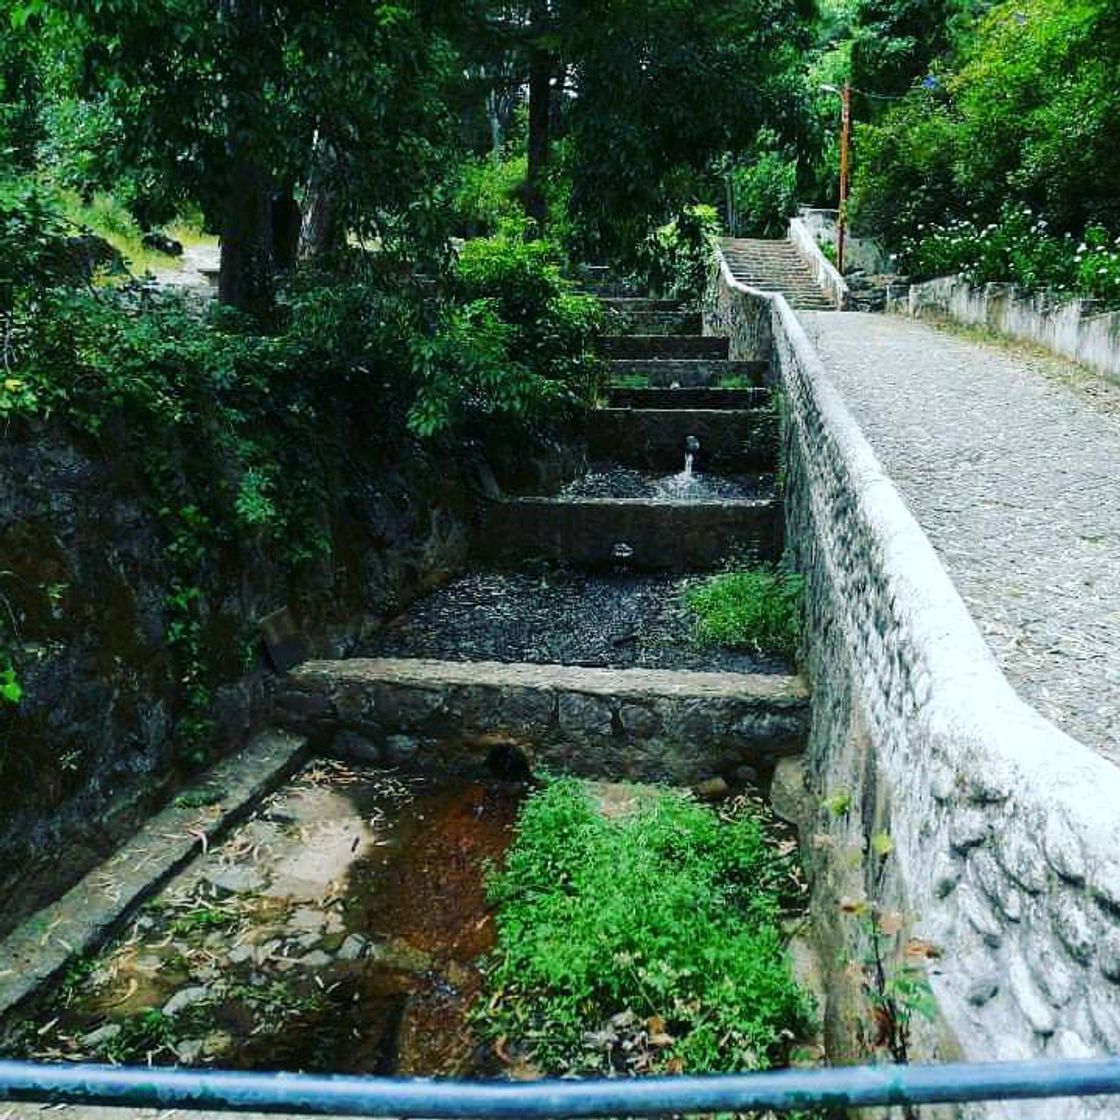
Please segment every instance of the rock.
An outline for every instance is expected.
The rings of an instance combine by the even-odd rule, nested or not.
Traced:
[[[320,950],[315,950],[299,958],[298,962],[301,966],[309,968],[320,968],[325,967],[331,964],[332,960],[331,956]]]
[[[120,1024],[108,1023],[83,1036],[81,1040],[83,1046],[95,1051],[119,1035],[122,1029]]]
[[[217,1057],[229,1051],[234,1046],[234,1039],[229,1032],[219,1030],[212,1032],[206,1036],[202,1043],[202,1056],[207,1057]]]
[[[254,946],[246,943],[236,946],[229,954],[227,960],[232,964],[242,964],[253,960],[255,953]]]
[[[692,787],[692,791],[698,798],[706,800],[717,800],[725,796],[729,791],[728,783],[721,777],[717,776],[698,782]]]
[[[204,1046],[204,1040],[198,1039],[189,1039],[179,1041],[174,1048],[177,1057],[181,1063],[188,1065],[193,1064],[202,1054]]]
[[[160,231],[150,231],[142,235],[142,245],[146,248],[169,256],[178,257],[183,254],[184,248],[181,242]]]
[[[204,870],[202,877],[211,884],[231,893],[247,893],[261,889],[267,883],[263,875],[251,868],[234,865],[215,865]]]
[[[382,751],[379,745],[368,737],[349,730],[342,730],[334,738],[330,747],[330,753],[333,757],[361,763],[377,763],[382,761]]]
[[[189,1007],[206,1000],[210,994],[210,988],[200,985],[181,989],[174,994],[164,1005],[162,1009],[163,1015],[170,1017],[174,1016]]]
[[[351,933],[343,942],[337,953],[338,959],[344,961],[356,961],[366,955],[369,943],[367,938],[359,934]]]

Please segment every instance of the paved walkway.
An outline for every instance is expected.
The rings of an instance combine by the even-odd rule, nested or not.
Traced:
[[[947,331],[899,317],[848,313],[801,313],[809,335],[875,451],[932,542],[1008,678],[1024,698],[1065,731],[1120,764],[1120,390],[1061,361],[994,344],[969,342]]]

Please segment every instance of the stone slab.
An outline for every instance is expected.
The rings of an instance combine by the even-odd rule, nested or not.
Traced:
[[[485,525],[477,543],[480,556],[489,562],[506,563],[537,557],[589,567],[611,566],[615,546],[623,542],[632,549],[631,564],[634,568],[680,570],[717,568],[733,555],[747,563],[776,562],[782,554],[783,522],[781,502],[766,499],[723,501],[657,501],[641,499],[588,499],[516,498],[491,503],[485,514]]]
[[[613,380],[625,377],[642,377],[652,387],[697,387],[718,386],[723,377],[743,378],[756,385],[762,385],[766,380],[770,363],[750,359],[738,360],[682,359],[643,360],[617,359],[610,362],[609,373]]]
[[[750,409],[764,407],[771,399],[770,390],[761,387],[739,388],[672,388],[664,387],[632,388],[612,387],[609,391],[609,401],[612,407],[643,409]]]
[[[307,738],[284,730],[270,730],[255,737],[243,751],[215,765],[193,789],[184,790],[168,807],[151,818],[127,843],[56,902],[35,914],[0,943],[0,1016],[10,1012],[42,986],[59,976],[73,959],[95,951],[149,897],[226,829],[244,817],[264,794],[277,787],[308,758]],[[216,798],[201,808],[192,793]]]
[[[672,335],[652,334],[648,335],[621,335],[607,336],[603,339],[604,349],[608,357],[620,359],[711,359],[722,360],[728,357],[728,339],[701,335]]]
[[[775,469],[778,449],[778,413],[767,407],[746,410],[686,408],[673,409],[603,408],[591,413],[588,426],[588,449],[592,459],[611,459],[623,465],[643,469],[669,472],[682,469],[686,440],[691,437],[699,441],[699,450],[695,457],[695,469],[703,472],[734,473]]]
[[[503,662],[464,662],[385,658],[309,662],[289,674],[277,698],[277,716],[295,728],[351,752],[360,744],[366,761],[388,764],[421,763],[428,769],[468,772],[484,765],[495,748],[514,748],[543,768],[611,780],[664,781],[687,785],[749,765],[767,765],[802,748],[809,721],[809,695],[804,681],[797,676],[634,669],[625,670]]]

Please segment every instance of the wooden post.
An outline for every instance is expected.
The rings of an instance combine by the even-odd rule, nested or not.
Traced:
[[[843,276],[845,259],[846,213],[849,183],[849,155],[851,124],[851,95],[852,91],[850,83],[845,82],[841,91],[842,106],[840,148],[840,195],[837,228],[837,269]]]

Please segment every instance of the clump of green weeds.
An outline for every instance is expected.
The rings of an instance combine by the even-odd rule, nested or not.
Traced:
[[[697,636],[702,642],[795,656],[802,634],[802,601],[805,580],[798,573],[762,567],[748,570],[727,572],[712,577],[685,593],[685,604],[695,616]]]
[[[490,999],[479,1002],[475,1013],[484,1034],[508,1049],[511,1044],[543,1072],[723,1071],[766,1067],[782,1061],[789,1042],[811,1025],[811,1001],[792,978],[781,922],[791,858],[776,851],[756,813],[745,805],[723,814],[673,790],[641,798],[631,813],[608,820],[593,803],[584,784],[574,779],[552,780],[525,802],[504,870],[491,878],[490,891],[496,906],[498,944],[486,967]]]

